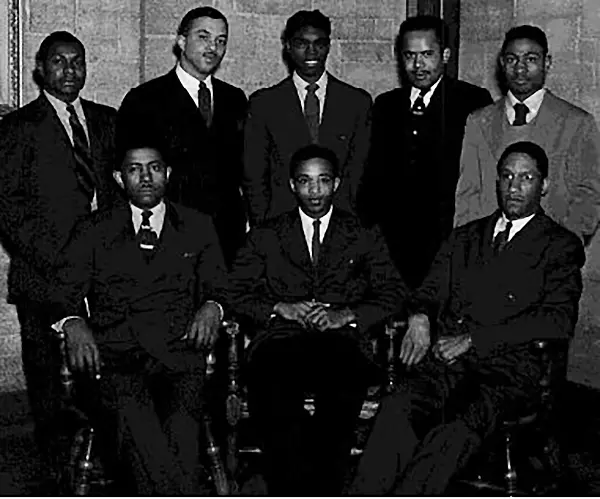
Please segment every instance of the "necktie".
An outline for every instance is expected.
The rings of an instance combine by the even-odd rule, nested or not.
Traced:
[[[92,168],[92,164],[88,141],[83,127],[72,104],[68,104],[66,108],[69,113],[69,123],[71,127],[73,139],[73,149],[76,165],[76,176],[81,187],[91,203],[93,199],[95,186],[95,176]]]
[[[321,222],[317,219],[318,220],[313,221],[313,232],[311,248],[312,250],[312,260],[314,267],[318,264],[319,253],[320,249],[320,226]]]
[[[427,93],[427,90],[421,90],[411,109],[412,114],[419,116],[421,116],[425,113],[426,107],[424,101],[424,97]]]
[[[318,137],[320,118],[320,104],[316,92],[320,86],[314,82],[306,86],[307,93],[305,97],[304,106],[304,113],[311,137],[312,143],[318,143]]]
[[[139,230],[137,235],[138,241],[140,247],[146,255],[150,255],[154,250],[158,242],[158,237],[155,231],[151,227],[150,223],[150,219],[153,214],[151,210],[144,210],[142,213],[142,222]]]
[[[211,95],[209,90],[205,83],[201,81],[199,86],[198,97],[198,101],[199,109],[206,123],[207,127],[210,127],[212,122],[212,112]]]
[[[529,108],[524,104],[518,103],[514,105],[515,119],[512,126],[521,126],[526,124],[526,116],[529,112]]]
[[[493,244],[493,248],[496,255],[502,252],[505,248],[509,240],[510,231],[512,227],[512,222],[508,221],[504,230],[498,233],[494,239]]]

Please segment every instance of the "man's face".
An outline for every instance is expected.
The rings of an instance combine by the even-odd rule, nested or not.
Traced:
[[[295,194],[301,209],[308,215],[313,218],[319,218],[327,213],[331,206],[333,200],[333,196],[339,185],[340,179],[334,176],[332,167],[328,161],[320,158],[313,158],[302,163],[296,170],[295,177],[289,181],[292,190]]]
[[[400,57],[409,82],[415,87],[419,89],[428,90],[440,77],[444,71],[444,66],[450,56],[450,48],[442,50],[436,38],[433,30],[426,31],[410,31],[405,34],[402,41],[402,47]]]
[[[150,209],[160,203],[164,196],[171,169],[164,162],[159,152],[151,148],[137,148],[128,151],[122,164],[120,172],[114,172],[114,178],[125,191],[132,204],[142,209]]]
[[[226,52],[228,37],[228,32],[226,24],[222,19],[214,19],[207,17],[201,17],[193,20],[190,24],[187,34],[177,36],[177,43],[181,51],[180,62],[184,70],[198,79],[202,80],[216,71],[222,60]]]
[[[311,26],[307,26],[297,31],[286,44],[286,50],[293,63],[295,69],[300,77],[308,82],[314,82],[318,80],[325,70],[326,66],[326,62],[330,47],[330,39],[323,30],[315,28]]]
[[[529,39],[518,39],[510,41],[501,57],[500,62],[507,83],[509,88],[515,97],[521,101],[526,99],[540,89],[544,87],[546,76],[551,64],[551,57],[548,55],[544,56],[543,48],[536,42]]]
[[[548,179],[542,179],[534,159],[524,153],[513,153],[508,156],[498,170],[497,189],[499,195],[500,207],[508,219],[514,220],[527,217],[538,210],[542,196],[546,194],[548,187]]]
[[[38,72],[43,79],[43,86],[46,91],[55,97],[67,103],[73,102],[77,98],[85,83],[86,75],[86,65],[84,53],[81,46],[76,43],[67,43],[59,42],[52,45],[49,50],[46,59],[35,64]]]

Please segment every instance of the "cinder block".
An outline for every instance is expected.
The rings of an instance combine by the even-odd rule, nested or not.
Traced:
[[[390,90],[399,86],[395,64],[381,63],[360,63],[351,62],[343,64],[341,76],[343,80],[353,85],[368,91],[374,99],[377,95]]]
[[[468,0],[470,1],[461,3],[461,41],[480,41],[502,39],[505,33],[513,23],[513,0]]]
[[[126,92],[139,83],[139,65],[137,60],[120,62],[103,60],[92,64],[88,64],[88,78],[83,93],[87,97],[104,104],[118,108]]]
[[[175,40],[175,35],[149,35],[145,41],[145,68],[144,81],[147,81],[165,73],[173,68],[176,60],[172,50]]]
[[[342,62],[357,62],[362,61],[376,63],[378,62],[393,63],[394,59],[393,54],[393,48],[390,43],[380,42],[340,42],[342,58]]]
[[[146,24],[146,33],[149,35],[156,35],[175,34],[178,26],[181,20],[186,13],[193,8],[203,5],[212,5],[212,1],[209,0],[200,2],[197,0],[145,0]]]
[[[600,38],[600,2],[597,0],[583,0],[581,35],[585,37],[591,37]]]
[[[600,127],[600,82],[597,82],[595,86],[589,88],[582,91],[579,97],[580,105],[594,116],[599,127]],[[598,278],[600,281],[600,235],[599,235],[597,244],[595,245],[594,258],[598,263],[594,268],[593,272],[598,274]]]
[[[76,0],[37,0],[34,2],[29,2],[30,10],[29,16],[28,31],[46,34],[59,30],[67,30],[71,32],[75,31],[75,11]]]
[[[394,19],[384,18],[362,18],[353,16],[351,17],[340,17],[332,19],[333,28],[332,31],[332,37],[341,40],[389,40],[391,44],[395,34],[394,23]]]
[[[600,41],[592,38],[587,39],[583,38],[579,40],[579,60],[583,62],[593,63],[596,64],[600,64]]]
[[[583,0],[519,0],[516,4],[517,6],[515,14],[517,22],[521,23],[521,20],[538,18],[555,17],[576,16],[581,14],[583,6]]]
[[[299,10],[311,10],[311,0],[236,0],[237,12],[244,13],[284,15],[288,16]]]

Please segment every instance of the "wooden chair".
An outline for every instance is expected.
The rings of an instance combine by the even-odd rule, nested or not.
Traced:
[[[57,469],[55,475],[59,494],[79,496],[101,495],[111,488],[116,488],[116,477],[111,476],[96,449],[98,441],[103,438],[92,422],[93,418],[83,410],[77,400],[76,394],[77,384],[69,365],[66,336],[62,332],[56,334],[60,358],[60,381],[62,401],[62,407],[56,417],[63,422],[68,421],[67,450],[56,459]],[[217,495],[230,495],[232,491],[221,456],[221,450],[215,437],[212,419],[209,411],[204,412],[203,426],[206,445],[205,451],[208,458],[211,479]],[[212,351],[207,354],[206,365],[207,386],[209,386],[215,370],[216,355]],[[226,330],[234,326],[232,322],[224,321],[222,326]]]
[[[562,453],[559,445],[554,408],[555,400],[561,384],[566,380],[566,370],[569,344],[567,340],[537,340],[532,343],[531,347],[538,356],[543,369],[537,397],[522,406],[514,416],[504,420],[498,432],[484,444],[484,450],[474,459],[480,463],[485,463],[471,475],[459,480],[460,484],[475,488],[475,490],[510,496],[519,495],[546,495],[554,493],[557,489],[564,470]],[[526,480],[526,466],[533,479]],[[492,458],[482,460],[485,453]],[[470,463],[467,474],[473,471]]]
[[[245,387],[240,382],[240,369],[244,350],[250,341],[242,332],[237,322],[232,322],[225,326],[225,330],[229,339],[228,348],[228,383],[226,403],[227,430],[226,461],[229,476],[233,478],[234,483],[238,482],[241,455],[255,455],[263,453],[261,447],[253,444],[240,444],[240,427],[249,417],[249,413]],[[396,360],[399,354],[398,339],[403,334],[406,327],[406,321],[393,319],[385,325],[383,335],[372,340],[371,344],[375,359],[383,357],[382,361],[385,372],[385,381],[381,384],[375,385],[370,387],[360,413],[357,431],[357,445],[352,448],[351,455],[355,456],[362,454],[362,440],[361,435],[363,424],[373,418],[378,409],[380,399],[386,394],[391,392],[396,384]],[[313,395],[307,392],[304,403],[304,408],[312,416],[315,411],[315,404]]]

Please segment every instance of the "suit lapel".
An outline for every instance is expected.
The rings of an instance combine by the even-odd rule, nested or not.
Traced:
[[[283,221],[280,233],[282,250],[293,264],[303,269],[308,273],[313,273],[313,267],[303,230],[299,212],[296,209],[288,214]]]
[[[344,116],[345,103],[343,102],[339,93],[338,84],[337,80],[332,76],[328,74],[328,80],[325,99],[325,103],[319,129],[319,143],[327,143],[326,137],[329,135],[335,136],[336,131],[340,130],[339,123],[339,119]]]
[[[120,262],[119,267],[129,275],[134,276],[137,282],[144,283],[148,281],[149,277],[148,266],[136,239],[136,234],[133,224],[131,210],[128,204],[123,203],[123,205],[118,207],[115,220],[120,227],[114,239],[110,245],[111,251],[115,253]]]
[[[348,229],[343,219],[340,218],[339,211],[334,207],[327,230],[320,248],[319,259],[317,267],[318,274],[322,276],[328,269],[336,269],[336,260],[342,257],[346,248],[349,246],[349,241],[352,237],[351,233]]]
[[[303,144],[307,144],[311,142],[309,130],[302,109],[297,90],[291,76],[284,83],[282,87],[281,104],[281,109],[284,110],[286,127],[289,131],[285,134],[291,137],[297,137],[297,142]]]
[[[171,204],[167,202],[166,207],[166,211],[160,238],[153,258],[151,264],[153,268],[151,272],[155,275],[168,272],[171,262],[171,256],[181,254],[185,249],[185,242],[181,230],[181,223],[178,215],[175,209]]]
[[[190,122],[206,130],[206,124],[196,104],[179,80],[174,69],[166,75],[167,81],[167,87],[165,90],[165,98],[168,98],[173,107],[171,113],[184,123]]]
[[[504,135],[504,130],[505,126],[510,126],[506,115],[505,106],[505,101],[506,97],[505,97],[497,102],[493,111],[491,114],[482,125],[482,132],[494,157],[498,158],[500,155],[501,139]]]

